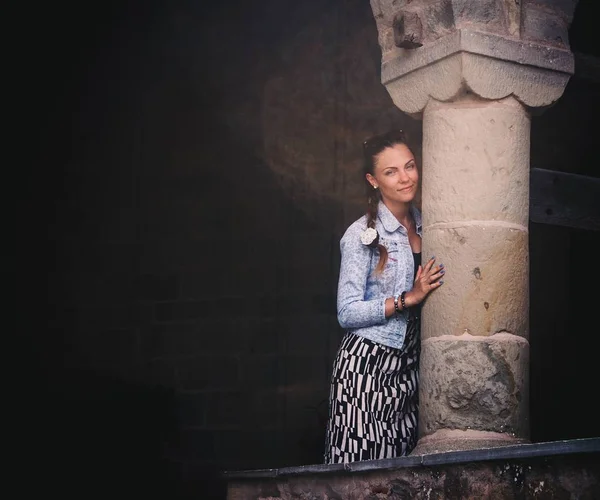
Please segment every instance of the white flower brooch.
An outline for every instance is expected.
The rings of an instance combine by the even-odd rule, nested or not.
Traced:
[[[379,235],[376,229],[368,227],[362,233],[360,237],[361,243],[371,248],[377,247],[379,240]]]

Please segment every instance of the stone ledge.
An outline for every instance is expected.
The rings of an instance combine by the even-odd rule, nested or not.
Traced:
[[[427,466],[449,465],[504,460],[596,453],[600,453],[600,437],[548,442],[502,446],[486,449],[478,449],[418,455],[413,455],[391,459],[373,460],[341,464],[318,464],[280,468],[234,471],[226,471],[222,474],[225,480],[235,480],[288,477],[305,475],[310,476],[325,474],[380,471]]]

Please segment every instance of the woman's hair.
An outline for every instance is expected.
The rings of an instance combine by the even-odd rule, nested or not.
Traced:
[[[368,173],[374,176],[377,157],[384,149],[400,144],[404,144],[408,147],[406,135],[402,130],[394,130],[381,134],[373,136],[363,142],[364,166],[363,178],[365,183],[367,199],[367,227],[375,228],[375,224],[378,214],[378,205],[381,198],[380,191],[371,185],[366,178],[366,174]],[[375,270],[375,274],[380,274],[383,270],[387,262],[388,256],[387,249],[380,242],[377,246],[380,255],[378,263]]]

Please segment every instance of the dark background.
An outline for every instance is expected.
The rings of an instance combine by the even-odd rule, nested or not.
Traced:
[[[28,486],[79,498],[159,497],[164,498],[221,498],[224,491],[220,470],[321,463],[329,369],[341,334],[335,318],[335,293],[339,260],[338,241],[347,224],[361,214],[360,143],[367,135],[395,126],[408,130],[420,148],[420,123],[395,110],[379,78],[380,53],[369,1],[323,0],[207,3],[184,1],[115,1],[24,5],[10,18],[20,35],[13,40],[21,64],[12,76],[22,97],[8,98],[18,107],[27,145],[18,149],[23,181],[14,187],[17,230],[17,323],[22,346],[23,401],[16,406],[16,418],[26,426]],[[595,407],[597,320],[599,234],[532,223],[530,229],[531,271],[531,437],[534,442],[599,435]],[[598,176],[596,126],[600,84],[575,76],[558,103],[533,119],[531,166]],[[590,0],[581,0],[570,32],[572,50],[599,56]]]

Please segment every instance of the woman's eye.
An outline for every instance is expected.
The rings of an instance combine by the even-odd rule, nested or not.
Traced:
[[[385,172],[385,175],[389,175],[388,176],[393,174],[394,172],[393,170],[389,170]]]
[[[406,169],[409,170],[413,169],[415,166],[414,164],[410,164],[406,166]]]

